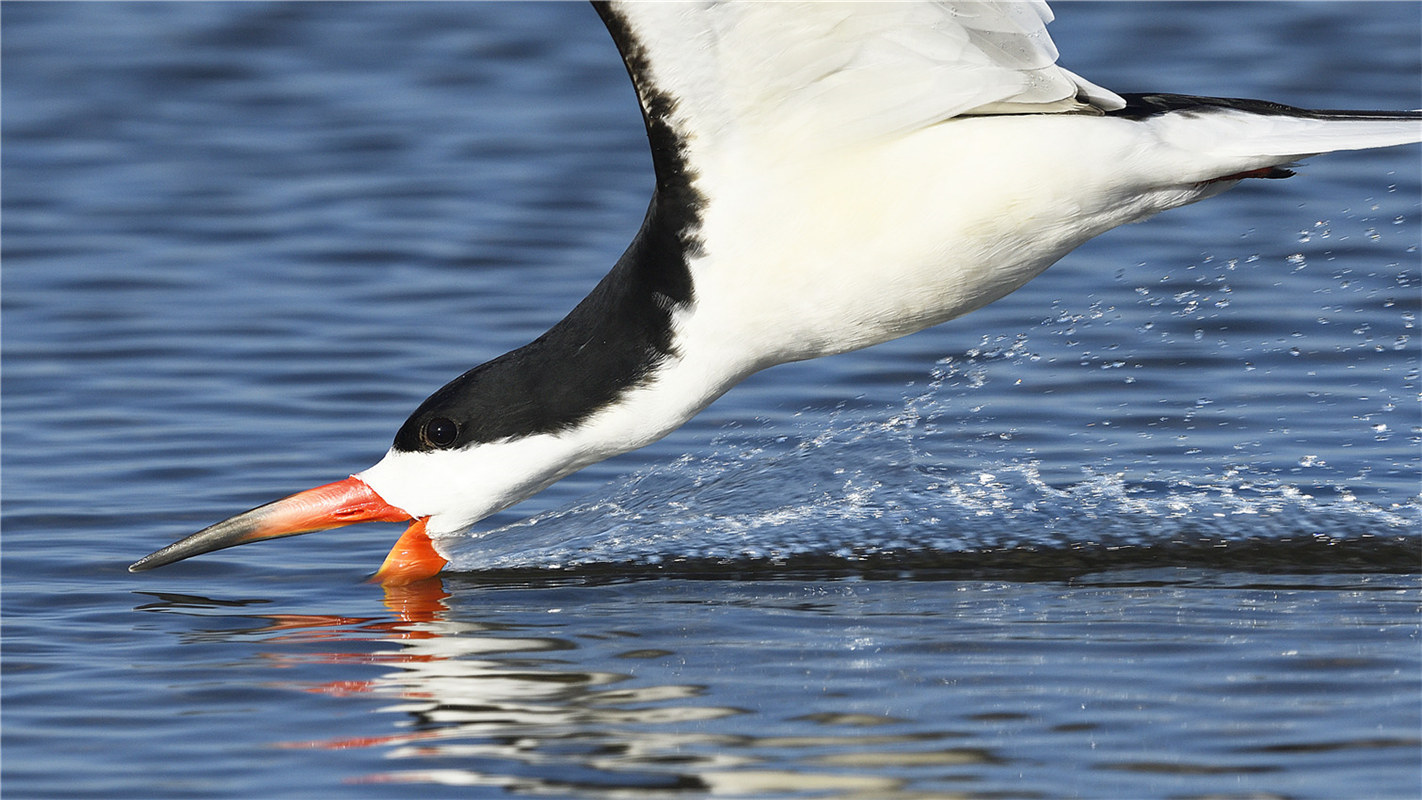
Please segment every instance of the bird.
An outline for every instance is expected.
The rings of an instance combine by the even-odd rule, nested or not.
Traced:
[[[633,82],[650,146],[656,183],[641,227],[610,271],[562,320],[532,342],[469,370],[431,394],[399,428],[386,455],[366,470],[234,516],[145,556],[128,569],[139,572],[226,547],[369,521],[411,522],[371,580],[393,586],[435,578],[448,563],[438,544],[585,466],[661,439],[751,374],[772,366],[869,347],[958,317],[1013,292],[1082,243],[1112,228],[1219,194],[1245,180],[1289,178],[1299,159],[1327,152],[1422,142],[1422,111],[1311,110],[1258,100],[1157,93],[1117,94],[1062,68],[1046,27],[1053,17],[1045,2],[648,3],[593,2]]]

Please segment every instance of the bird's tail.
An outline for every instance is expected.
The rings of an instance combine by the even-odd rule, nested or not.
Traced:
[[[1422,111],[1308,110],[1264,101],[1165,94],[1126,94],[1127,105],[1110,115],[1149,122],[1163,142],[1190,151],[1205,153],[1232,164],[1231,171],[1261,170],[1259,177],[1281,177],[1264,173],[1264,169],[1322,153],[1383,147],[1422,142]]]

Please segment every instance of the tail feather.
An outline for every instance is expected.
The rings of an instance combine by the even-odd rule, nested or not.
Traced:
[[[1262,164],[1279,164],[1326,152],[1384,147],[1422,142],[1422,111],[1314,110],[1255,100],[1166,94],[1125,94],[1126,106],[1110,115],[1152,123],[1163,140],[1187,150],[1200,150],[1225,158],[1261,159]]]

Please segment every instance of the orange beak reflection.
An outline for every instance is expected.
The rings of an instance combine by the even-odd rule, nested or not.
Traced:
[[[256,508],[209,527],[147,556],[130,566],[131,572],[148,570],[201,554],[259,540],[293,536],[363,522],[412,520],[409,514],[387,503],[362,481],[354,477],[311,489]],[[398,541],[372,580],[390,585],[408,583],[434,576],[448,563],[434,548],[426,532],[427,518],[415,519]]]

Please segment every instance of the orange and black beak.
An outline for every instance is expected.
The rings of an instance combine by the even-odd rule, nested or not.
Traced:
[[[200,554],[260,540],[293,536],[363,522],[412,520],[411,515],[387,503],[359,478],[353,477],[311,489],[256,508],[218,523],[144,557],[129,567],[130,572],[149,570]],[[374,576],[375,581],[388,584],[407,583],[436,575],[447,562],[434,548],[425,530],[427,516],[414,520]]]

